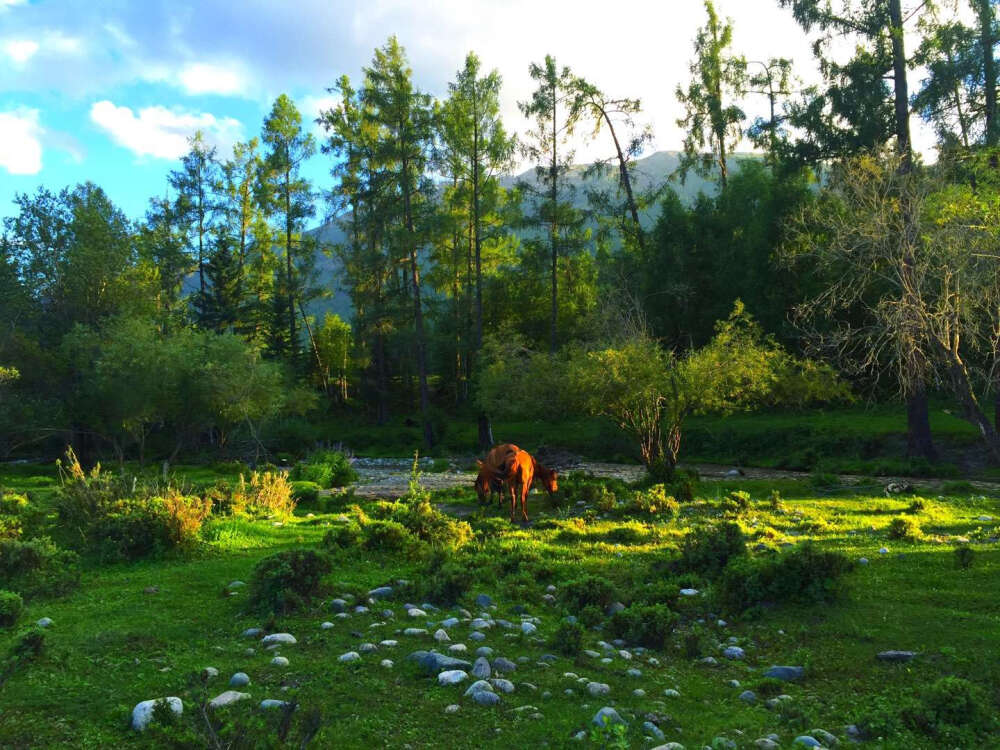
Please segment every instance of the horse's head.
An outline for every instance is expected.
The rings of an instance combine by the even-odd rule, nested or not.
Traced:
[[[558,472],[540,465],[536,465],[536,474],[541,481],[543,486],[548,494],[552,495],[558,491]]]

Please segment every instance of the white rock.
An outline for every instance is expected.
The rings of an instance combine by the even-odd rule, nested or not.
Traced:
[[[264,710],[277,709],[283,709],[290,704],[286,701],[273,699],[266,699],[261,701],[259,707]]]
[[[447,706],[444,710],[446,714],[452,714],[456,713],[460,710],[460,706],[457,704],[451,704]]]
[[[529,622],[521,622],[521,628],[522,632],[526,635],[531,635],[537,632],[537,627],[533,623]]]
[[[696,596],[699,594],[699,590],[692,588],[684,588],[679,591],[680,595],[685,596]]]
[[[469,678],[468,675],[464,670],[448,670],[438,674],[438,681],[439,685],[450,685],[457,684]]]
[[[338,661],[347,663],[352,662],[359,661],[361,657],[359,653],[354,651],[350,651],[345,653],[338,657]]]
[[[289,666],[289,661],[286,657],[280,656],[276,656],[270,662],[272,666],[283,667]]]
[[[261,639],[261,643],[264,645],[283,644],[296,644],[297,642],[294,636],[288,633],[273,633],[275,634],[270,634]]]
[[[610,687],[608,684],[595,682],[588,682],[587,687],[589,694],[595,697],[610,694]]]
[[[213,709],[223,707],[250,698],[250,694],[231,690],[227,690],[214,698],[209,702],[208,706]]]
[[[36,623],[37,627],[46,628],[50,627],[53,623],[52,619],[48,617],[41,617]]]
[[[383,659],[379,664],[384,668],[391,669],[394,665],[393,661],[389,659]]]
[[[451,640],[447,632],[443,629],[439,628],[434,634],[434,639],[439,642],[448,642]]]
[[[133,708],[132,715],[132,728],[137,731],[141,731],[145,730],[153,718],[154,707],[158,700],[147,700],[139,703]],[[183,705],[181,699],[177,697],[168,697],[160,700],[165,701],[170,710],[176,715],[181,715],[183,711]]]

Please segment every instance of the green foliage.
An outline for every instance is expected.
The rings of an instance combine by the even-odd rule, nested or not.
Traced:
[[[358,476],[348,458],[342,453],[335,451],[319,451],[312,454],[304,461],[295,465],[289,473],[289,479],[293,481],[307,481],[317,483],[321,488],[343,487],[356,481]]]
[[[615,588],[612,583],[603,577],[592,575],[586,575],[581,577],[567,581],[562,585],[560,596],[563,603],[572,613],[580,614],[587,606],[595,606],[601,611],[605,610],[615,599]]]
[[[346,524],[338,526],[330,530],[324,535],[323,542],[324,546],[329,549],[348,549],[360,544],[363,537],[363,533],[361,528],[357,523],[351,522]]]
[[[233,489],[230,501],[231,512],[235,515],[246,515],[250,517],[271,517],[282,520],[288,519],[292,514],[296,505],[291,486],[285,474],[277,471],[256,471],[251,473],[249,483],[241,473],[237,486]]]
[[[474,582],[473,572],[470,568],[470,560],[462,558],[453,559],[441,555],[437,555],[431,559],[417,583],[421,598],[433,602],[445,604],[453,604],[458,602],[471,588]]]
[[[549,645],[558,652],[571,657],[577,656],[581,651],[585,632],[583,627],[580,623],[562,619],[549,640]]]
[[[11,627],[17,623],[23,613],[24,605],[22,597],[16,592],[4,590],[0,590],[0,628],[7,628]]]
[[[0,578],[6,586],[15,589],[27,598],[43,595],[63,594],[76,587],[79,581],[78,556],[72,552],[60,549],[49,538],[37,538],[23,541],[7,539],[0,540]]]
[[[283,614],[304,609],[310,606],[313,600],[320,595],[322,579],[331,569],[331,564],[327,556],[314,550],[304,549],[294,549],[281,552],[262,559],[254,568],[250,583],[249,606],[253,611]]]
[[[722,508],[726,516],[733,517],[738,517],[743,515],[752,508],[751,498],[749,493],[744,491],[736,490],[729,493],[722,503]]]
[[[738,524],[730,522],[722,522],[717,524],[692,530],[685,537],[682,544],[680,563],[684,570],[701,574],[711,577],[718,575],[732,559],[745,555],[746,551],[744,534]]]
[[[314,505],[318,500],[321,487],[318,483],[311,481],[291,481],[291,494],[297,505]]]
[[[923,533],[917,520],[909,517],[901,516],[892,519],[887,528],[887,536],[889,539],[905,541],[918,541],[923,537]]]
[[[739,612],[764,603],[781,603],[791,601],[811,603],[832,601],[839,593],[842,576],[853,568],[853,563],[841,552],[821,550],[811,543],[806,543],[780,554],[753,558],[745,556],[738,557],[729,562],[722,574],[717,591],[720,604],[729,611]]]
[[[43,629],[35,625],[18,634],[12,642],[6,658],[0,671],[0,687],[16,671],[38,658],[44,650],[46,634]]]
[[[667,487],[663,484],[656,484],[644,490],[636,490],[632,495],[631,499],[626,503],[625,510],[630,513],[672,517],[679,513],[679,504],[675,498],[667,492]]]
[[[659,605],[633,605],[613,615],[608,622],[608,631],[612,636],[623,639],[630,643],[656,649],[663,649],[669,636],[673,631],[677,617],[666,605]]]
[[[963,570],[971,568],[975,559],[975,552],[969,545],[962,545],[955,548],[954,553],[956,566]]]
[[[363,525],[364,537],[364,547],[368,550],[394,553],[401,552],[412,552],[419,548],[420,542],[406,527],[395,521],[381,521],[375,520]]]
[[[929,734],[939,734],[946,725],[954,726],[977,725],[984,723],[992,715],[992,710],[981,688],[968,680],[957,677],[950,676],[940,678],[920,692],[919,705],[904,712],[904,722]]]

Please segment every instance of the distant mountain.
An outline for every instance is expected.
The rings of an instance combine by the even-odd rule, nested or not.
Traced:
[[[349,297],[339,285],[340,263],[336,258],[321,251],[316,264],[321,285],[332,292],[331,297],[314,302],[308,311],[320,318],[329,310],[346,318],[350,317],[352,310]],[[635,161],[633,190],[643,192],[661,186],[677,169],[680,159],[680,151],[660,151]],[[604,175],[585,185],[584,173],[588,165],[572,166],[568,179],[575,188],[574,204],[581,208],[586,206],[586,187],[611,188],[617,184],[617,163],[612,163]],[[705,180],[691,171],[683,185],[679,180],[670,180],[670,185],[686,204],[692,204],[700,193],[713,194],[718,190],[716,180]],[[308,233],[318,239],[321,245],[330,246],[346,242],[346,235],[335,220],[311,229]],[[510,189],[519,182],[537,183],[536,169],[532,168],[518,175],[505,175],[500,178],[501,186]],[[641,223],[648,229],[654,225],[659,212],[658,207],[654,205],[639,215]],[[757,159],[757,155],[737,152],[732,158],[735,164],[744,159]]]

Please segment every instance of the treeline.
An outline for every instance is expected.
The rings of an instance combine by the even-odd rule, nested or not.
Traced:
[[[803,88],[789,59],[748,60],[732,48],[732,26],[706,1],[706,20],[695,39],[689,82],[676,90],[686,136],[680,168],[641,190],[634,169],[651,139],[636,92],[607,92],[549,56],[529,69],[537,89],[519,106],[532,127],[517,136],[500,120],[501,77],[470,52],[442,100],[421,90],[395,37],[380,47],[356,83],[342,76],[330,89],[337,102],[319,116],[319,142],[289,97],[279,96],[257,136],[221,156],[199,133],[169,180],[168,198],[152,200],[145,218],[132,222],[93,184],[20,196],[0,240],[0,454],[71,439],[84,453],[110,447],[118,455],[167,454],[208,444],[244,451],[276,447],[273,424],[291,414],[365,413],[376,424],[419,411],[426,445],[433,446],[448,413],[479,414],[484,443],[496,403],[481,397],[476,380],[500,356],[528,361],[538,352],[605,347],[636,331],[678,354],[707,345],[737,301],[787,348],[829,360],[864,389],[896,384],[907,402],[911,452],[933,458],[926,394],[944,389],[958,396],[962,411],[995,445],[997,413],[988,418],[978,399],[998,389],[995,222],[989,208],[996,191],[996,17],[989,0],[923,6],[905,16],[898,0],[779,0],[814,41],[823,84]],[[338,257],[339,285],[351,297],[353,321],[309,316],[322,296],[315,262],[322,251]],[[933,124],[940,140],[938,165],[925,167],[911,151],[910,119],[914,112]],[[322,203],[347,237],[340,245],[322,248],[307,230]],[[718,190],[686,203],[674,187],[693,171],[717,181]],[[581,173],[571,169],[581,139],[595,139],[608,157]],[[302,165],[320,151],[330,159],[331,182],[318,187],[303,176]],[[505,190],[500,179],[521,157],[536,165],[536,177]],[[928,71],[917,92],[907,88],[906,72],[919,65]],[[732,156],[747,141],[761,153],[758,159]],[[768,115],[751,121],[745,110],[762,102]]]

